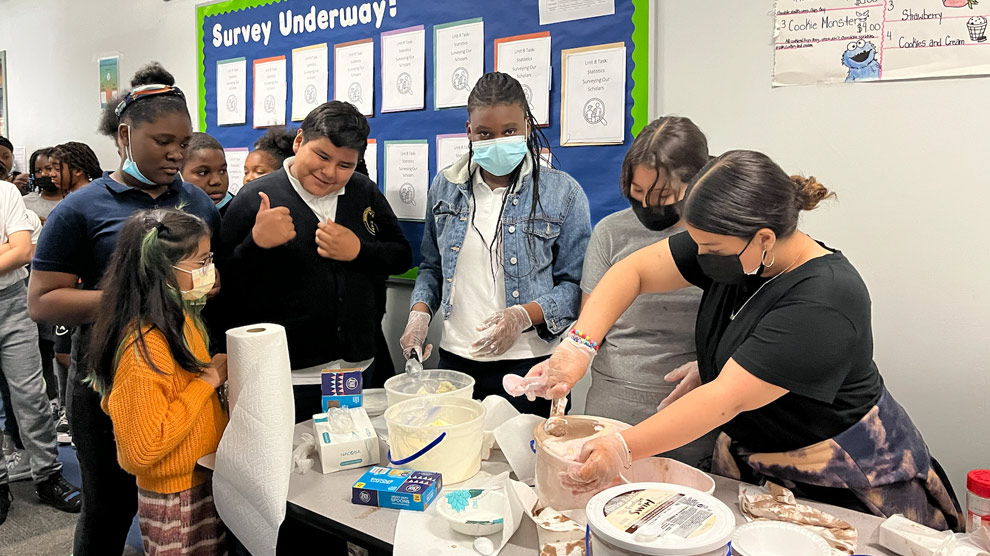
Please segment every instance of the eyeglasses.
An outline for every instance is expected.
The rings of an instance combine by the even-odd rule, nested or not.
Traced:
[[[209,252],[204,258],[192,264],[196,264],[196,268],[192,270],[182,268],[174,265],[173,268],[185,272],[192,274],[193,276],[205,274],[209,266],[213,264],[214,258],[214,252]]]
[[[174,86],[159,84],[151,84],[138,87],[128,92],[118,105],[115,111],[116,116],[120,118],[125,109],[136,101],[146,97],[162,95],[172,95],[185,99],[184,93],[178,88]]]

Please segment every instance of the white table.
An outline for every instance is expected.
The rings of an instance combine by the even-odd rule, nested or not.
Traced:
[[[394,543],[403,541],[394,539],[399,510],[351,504],[351,487],[367,469],[361,468],[324,475],[315,469],[303,474],[292,474],[287,499],[287,518],[296,519],[308,525],[357,542],[362,545],[378,551],[390,552]],[[857,554],[896,556],[878,545],[877,531],[883,519],[872,515],[814,502],[802,501],[809,505],[823,510],[854,525],[859,532]],[[521,526],[499,554],[503,556],[530,556],[538,553],[538,544],[536,525],[524,516]],[[736,517],[737,525],[745,523],[738,504],[738,481],[713,475],[716,486],[714,495],[730,507]],[[294,445],[300,444],[299,435],[304,432],[312,432],[312,422],[296,424]],[[199,464],[213,470],[215,458],[213,454],[200,458]],[[500,459],[502,454],[495,449],[492,459]]]

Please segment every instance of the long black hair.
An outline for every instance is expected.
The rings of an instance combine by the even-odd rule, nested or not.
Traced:
[[[201,332],[205,330],[195,305],[183,303],[173,265],[197,252],[200,239],[210,236],[209,228],[201,218],[176,209],[139,210],[127,220],[118,235],[117,243],[108,268],[100,284],[104,306],[113,309],[100,312],[92,328],[88,376],[97,390],[104,396],[111,390],[118,361],[124,350],[133,349],[157,372],[164,373],[171,370],[157,368],[145,342],[145,335],[151,330],[157,330],[165,336],[172,357],[179,366],[191,372],[201,372],[210,362],[196,359],[185,340],[185,314],[189,312]]]
[[[470,115],[476,108],[503,105],[511,105],[518,104],[523,110],[530,131],[526,141],[532,166],[532,201],[529,217],[524,226],[528,240],[527,244],[531,252],[535,249],[533,235],[538,205],[542,211],[540,199],[540,185],[541,153],[543,149],[549,150],[549,143],[533,115],[524,90],[520,82],[508,74],[499,72],[491,72],[481,76],[468,97],[467,110]],[[507,198],[521,186],[520,175],[525,159],[509,174],[509,184],[503,195],[495,233],[488,245],[492,275],[494,279],[496,264],[503,267],[502,230],[501,221]],[[471,226],[483,237],[475,224],[476,203],[471,212]],[[475,169],[469,172],[468,193],[473,195],[473,188],[469,185],[473,182]],[[473,159],[473,149],[469,144],[469,157]],[[535,272],[536,268],[531,268],[531,273]]]
[[[90,182],[102,176],[103,171],[96,155],[88,145],[80,142],[71,141],[56,146],[50,150],[49,156],[52,160],[68,166],[70,170],[80,170]]]
[[[813,210],[822,200],[837,197],[813,177],[790,176],[766,155],[757,151],[733,150],[715,158],[699,171],[691,184],[685,197],[685,221],[692,226],[706,232],[748,239],[764,228],[772,230],[778,238],[785,238],[796,230],[800,212]]]

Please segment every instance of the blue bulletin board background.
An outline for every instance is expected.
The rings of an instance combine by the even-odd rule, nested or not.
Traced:
[[[433,25],[481,17],[485,24],[485,72],[494,70],[494,39],[550,31],[552,49],[552,82],[550,94],[550,125],[543,128],[555,157],[554,166],[572,175],[584,188],[590,202],[592,223],[628,205],[619,192],[618,181],[622,158],[636,133],[648,123],[649,0],[615,0],[615,15],[540,26],[537,0],[379,0],[364,2],[355,0],[228,0],[197,7],[200,110],[200,129],[217,138],[225,148],[250,147],[266,130],[253,128],[253,60],[283,55],[287,58],[286,76],[292,80],[292,49],[326,42],[329,50],[329,97],[333,99],[333,45],[372,37],[375,50],[375,115],[369,119],[372,137],[379,143],[377,176],[384,177],[384,141],[426,139],[430,145],[429,170],[431,181],[436,172],[436,134],[464,133],[467,114],[464,108],[433,110]],[[625,137],[623,145],[560,147],[561,50],[623,41],[627,47]],[[422,24],[426,29],[426,110],[381,114],[381,33]],[[218,126],[216,118],[216,61],[239,57],[247,58],[247,122],[240,126]],[[376,28],[375,17],[370,23],[341,27],[339,18],[335,28],[282,36],[279,27],[280,14],[291,9],[292,15],[308,14],[313,6],[318,10],[353,8],[372,3],[385,5],[381,26]],[[270,42],[241,42],[230,46],[214,46],[214,28],[218,23],[225,29],[271,21]],[[400,222],[413,248],[414,265],[418,265],[423,223]],[[286,119],[291,119],[292,83],[287,84]],[[395,7],[395,16],[390,15],[390,7]],[[287,120],[288,126],[299,125]]]

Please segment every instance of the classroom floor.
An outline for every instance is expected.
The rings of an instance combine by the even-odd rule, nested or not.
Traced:
[[[58,511],[40,503],[34,492],[34,484],[30,479],[10,484],[14,499],[7,521],[0,528],[0,554],[15,554],[19,556],[69,556],[72,552],[73,536],[78,514],[71,514]],[[74,448],[70,446],[59,446],[59,459],[63,464],[63,474],[68,481],[76,485],[80,485],[80,471]],[[127,545],[122,556],[137,556],[144,555],[136,518],[128,534]]]

